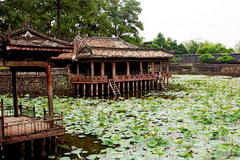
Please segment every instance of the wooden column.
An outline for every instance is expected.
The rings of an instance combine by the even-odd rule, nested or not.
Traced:
[[[141,79],[140,84],[140,90],[141,92],[143,88],[142,84],[143,86],[143,81]]]
[[[144,84],[144,88],[146,92],[147,89],[147,81],[145,79]]]
[[[140,75],[144,74],[143,73],[143,64],[141,60],[139,63],[140,71]]]
[[[132,90],[134,93],[135,89],[135,81],[132,81]]]
[[[101,84],[102,87],[101,92],[102,90],[102,95],[104,95],[104,83]]]
[[[167,70],[167,75],[169,72],[169,62],[167,60],[166,64]]]
[[[112,65],[112,77],[114,80],[114,78],[116,74],[116,64],[113,60]]]
[[[136,82],[136,90],[137,92],[139,88],[139,84],[138,86],[139,82],[137,80]]]
[[[80,91],[80,86],[81,85],[77,84],[77,95],[78,97],[80,93],[79,89]],[[76,70],[77,68],[77,76],[79,76],[79,63],[77,63],[76,68],[77,66]]]
[[[94,78],[94,62],[91,61],[91,78]]]
[[[96,84],[96,96],[98,96],[99,84]]]
[[[159,70],[162,74],[162,61],[160,61],[159,64]]]
[[[52,136],[51,139],[51,148],[52,154],[57,154],[57,141],[56,136]]]
[[[127,84],[127,92],[131,91],[130,90],[130,82],[126,82]]]
[[[107,93],[109,96],[110,92],[110,86],[111,85],[107,84]]]
[[[127,70],[127,75],[130,75],[130,62],[128,61],[126,62]]]
[[[51,65],[49,62],[46,69],[47,80],[47,84],[48,96],[48,102],[49,116],[52,117],[53,117],[54,113],[53,106],[53,91],[52,76],[51,69]]]
[[[121,93],[121,82],[118,82],[118,87]]]
[[[86,84],[83,84],[83,96],[87,95],[86,94]]]
[[[101,77],[103,78],[105,75],[105,63],[103,62],[101,62]]]
[[[126,83],[124,81],[123,83],[123,93],[125,93],[125,89],[126,85],[125,87]]]
[[[17,117],[19,116],[18,109],[18,105],[17,90],[17,82],[16,71],[12,71],[12,81],[13,93],[13,97],[14,111],[14,116]]]
[[[94,87],[92,83],[90,86],[91,97],[92,95],[93,97],[93,89],[94,91],[93,87]]]
[[[151,66],[152,74],[156,73],[155,72],[155,68],[154,61],[151,61]]]
[[[32,141],[28,140],[30,141],[26,141],[25,140],[24,145],[25,159],[31,159],[32,155]]]
[[[149,80],[148,83],[149,83],[149,87],[148,90],[151,90],[151,80]]]

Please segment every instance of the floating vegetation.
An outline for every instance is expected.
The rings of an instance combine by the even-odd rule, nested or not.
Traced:
[[[240,78],[232,78],[224,76],[196,76],[182,75],[176,76],[170,81],[172,88],[170,91],[162,93],[151,93],[141,99],[136,98],[124,99],[117,101],[102,99],[85,99],[63,98],[55,97],[54,106],[56,112],[64,112],[66,133],[79,135],[80,138],[89,134],[97,136],[101,144],[109,146],[101,151],[99,154],[91,154],[86,157],[88,159],[143,159],[170,159],[200,159],[240,159]],[[20,99],[26,105],[35,105],[40,116],[43,108],[47,106],[47,102],[45,98],[40,97],[32,99]],[[82,156],[80,150],[76,149],[71,151]],[[68,159],[67,153],[60,159]],[[173,89],[174,85],[178,88]],[[94,143],[98,144],[96,139]],[[175,97],[173,98],[165,98],[167,97]]]

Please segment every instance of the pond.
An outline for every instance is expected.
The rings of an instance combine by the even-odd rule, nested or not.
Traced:
[[[93,135],[104,144],[106,148],[100,149],[99,153],[86,155],[87,159],[147,159],[155,160],[160,159],[178,160],[185,159],[240,159],[240,82],[240,78],[235,78],[224,76],[182,75],[173,77],[170,82],[172,88],[169,92],[155,93],[149,93],[141,98],[122,98],[118,101],[109,99],[87,98],[86,99],[80,98],[64,97],[66,98],[55,97],[54,104],[56,112],[64,112],[66,128],[66,133],[72,135]],[[27,105],[35,105],[41,116],[42,107],[47,106],[47,101],[43,98],[39,97],[34,99],[20,100]],[[66,150],[66,154],[75,150],[70,147],[71,150]],[[84,148],[76,144],[72,144],[78,148]],[[60,153],[59,158],[67,156]],[[64,147],[66,144],[63,143],[63,152],[65,152]]]

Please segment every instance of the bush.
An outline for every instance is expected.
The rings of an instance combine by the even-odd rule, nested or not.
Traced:
[[[182,58],[180,57],[175,58],[168,60],[171,62],[181,62],[182,60]]]
[[[209,54],[203,54],[198,57],[201,61],[206,62],[212,62],[215,58],[213,55]]]
[[[161,47],[157,44],[150,44],[152,45],[147,45],[146,48],[153,48],[160,49]]]
[[[234,57],[227,55],[217,58],[218,63],[219,62],[226,63],[234,61],[236,59]]]

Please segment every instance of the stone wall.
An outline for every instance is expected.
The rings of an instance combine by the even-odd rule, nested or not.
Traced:
[[[47,82],[45,73],[41,72],[27,72],[29,73],[19,72],[21,73],[17,73],[17,79],[18,95],[22,96],[28,94],[34,97],[37,96],[47,96]],[[52,70],[53,82],[53,93],[54,95],[63,96],[75,96],[75,86],[71,84],[70,85],[69,76],[67,72],[67,69],[54,69]],[[0,94],[12,94],[12,84],[11,73],[8,71],[0,71]]]
[[[198,74],[217,75],[224,75],[235,76],[239,77],[240,75],[240,64],[227,64],[201,63],[171,63],[170,66],[170,72],[173,74]]]

